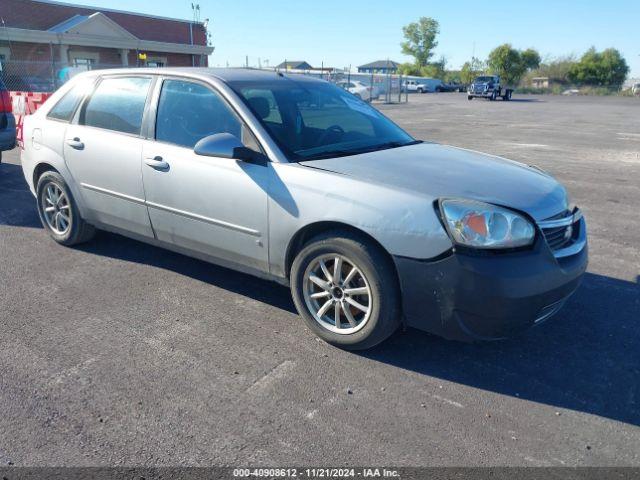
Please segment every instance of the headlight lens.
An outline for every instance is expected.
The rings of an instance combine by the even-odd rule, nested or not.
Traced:
[[[487,249],[500,249],[513,248],[531,245],[535,237],[535,229],[531,222],[521,215],[510,210],[482,202],[458,199],[440,200],[440,208],[448,233],[455,243],[469,247]]]

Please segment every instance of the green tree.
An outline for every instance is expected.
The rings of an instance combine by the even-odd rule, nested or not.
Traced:
[[[489,55],[487,62],[487,66],[492,73],[500,76],[503,83],[509,85],[517,85],[528,69],[523,60],[521,53],[509,44],[503,44],[492,51]]]
[[[620,88],[626,79],[629,69],[625,59],[618,50],[611,48],[600,52],[596,51],[594,46],[581,57],[580,61],[572,65],[568,73],[568,79],[572,82],[578,85],[600,86],[614,88]]]
[[[416,64],[409,62],[400,65],[398,69],[399,73],[403,75],[420,76],[420,66],[419,68]]]
[[[460,72],[460,78],[463,84],[471,84],[475,78],[481,74],[484,70],[484,64],[481,60],[476,57],[472,57],[471,61],[465,62]]]
[[[560,57],[545,60],[535,72],[532,76],[549,77],[550,82],[565,85],[569,83],[569,73],[576,61],[576,58],[572,55]]]
[[[540,67],[541,61],[541,57],[539,53],[534,49],[530,48],[526,50],[520,52],[522,61],[528,70],[534,70]]]
[[[446,61],[445,57],[441,57],[438,61],[430,63],[420,68],[420,76],[427,77],[431,78],[444,79],[446,72]]]
[[[416,65],[421,68],[427,66],[434,54],[434,50],[438,44],[436,38],[439,33],[439,24],[435,19],[427,17],[421,17],[418,22],[411,23],[403,28],[403,34],[406,40],[401,45],[403,54],[409,55],[414,57]]]

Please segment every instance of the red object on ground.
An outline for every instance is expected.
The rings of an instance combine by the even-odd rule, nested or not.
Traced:
[[[52,95],[51,93],[39,92],[29,92],[11,91],[9,94],[11,101],[12,109],[16,120],[17,140],[18,144],[22,149],[23,145],[23,124],[24,116],[32,114]]]

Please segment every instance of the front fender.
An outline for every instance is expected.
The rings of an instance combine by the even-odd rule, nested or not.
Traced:
[[[423,259],[437,257],[452,247],[452,243],[443,228],[433,207],[434,198],[355,179],[348,176],[293,164],[271,164],[274,169],[274,180],[269,191],[269,250],[272,273],[282,277],[286,272],[286,258],[288,245],[297,232],[309,225],[321,222],[335,222],[349,225],[370,235],[391,255]]]

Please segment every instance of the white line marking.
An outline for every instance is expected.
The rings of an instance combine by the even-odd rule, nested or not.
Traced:
[[[295,362],[287,360],[278,365],[265,375],[252,384],[247,390],[246,392],[250,394],[257,394],[269,388],[272,384],[285,377],[295,368]]]
[[[58,373],[53,376],[49,383],[50,385],[55,384],[59,384],[63,382],[67,378],[72,376],[76,376],[83,370],[90,365],[96,361],[96,358],[92,357],[72,367],[65,369]]]
[[[438,395],[432,395],[433,398],[458,408],[463,408],[465,407],[461,404],[452,400],[442,397]]]

